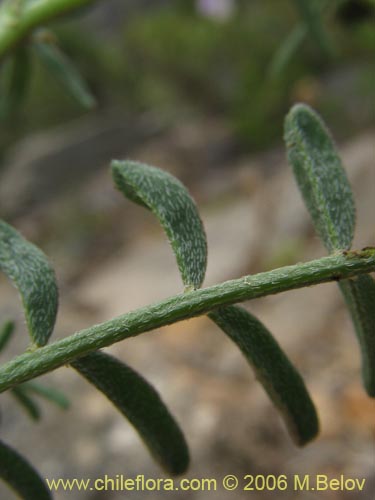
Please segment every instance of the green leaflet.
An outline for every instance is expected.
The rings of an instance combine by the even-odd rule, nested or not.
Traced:
[[[83,107],[87,109],[92,109],[96,104],[95,100],[88,87],[75,67],[65,54],[61,52],[59,48],[50,40],[44,41],[38,41],[33,44],[34,49],[41,60],[49,71],[66,89],[77,102]]]
[[[312,39],[323,53],[324,54],[329,57],[333,56],[335,52],[331,41],[322,23],[322,16],[320,12],[321,8],[321,2],[309,0],[294,0],[294,3],[300,15],[301,19],[310,35]]]
[[[324,29],[321,23],[322,16],[329,10],[331,10],[335,7],[335,3],[331,1],[327,3],[319,1],[315,4],[308,3],[295,0],[298,9],[303,18],[302,23],[297,24],[281,44],[273,56],[269,68],[269,74],[271,78],[277,78],[285,68],[292,57],[308,34],[312,35],[311,24],[313,19],[313,24],[318,27],[314,31],[313,39],[315,37],[318,32],[319,39],[323,40],[324,46],[323,51],[331,56],[334,51],[330,40],[327,39]],[[309,16],[309,21],[304,20]],[[312,17],[309,15],[311,10]],[[323,38],[319,35],[322,33]]]
[[[37,247],[26,240],[11,226],[0,220],[0,269],[13,281],[21,296],[25,313],[26,320],[32,341],[39,347],[46,344],[52,332],[56,318],[58,303],[58,292],[54,273],[45,256]]]
[[[56,389],[47,387],[39,383],[33,381],[29,381],[24,383],[20,386],[28,393],[33,393],[44,398],[45,399],[50,401],[54,403],[62,409],[67,409],[70,405],[69,401],[64,394],[57,390]]]
[[[119,190],[132,201],[146,207],[152,211],[159,220],[168,237],[176,257],[185,287],[199,288],[203,282],[207,263],[207,247],[204,229],[196,206],[186,189],[177,179],[165,171],[136,162],[126,161],[113,161],[112,166],[112,172],[115,183]]]
[[[34,401],[27,393],[27,390],[22,386],[24,385],[20,385],[12,388],[10,392],[21,405],[25,409],[26,413],[30,416],[31,419],[36,421],[40,420],[41,412],[38,405]]]
[[[67,409],[69,406],[69,402],[65,396],[58,391],[51,389],[33,381],[29,381],[12,388],[10,392],[15,399],[21,404],[32,420],[40,420],[41,416],[41,412],[38,404],[32,396],[34,394],[42,397],[54,403],[63,409]]]
[[[271,62],[269,66],[269,74],[271,78],[277,78],[282,72],[286,67],[289,61],[290,61],[305,37],[307,32],[305,25],[297,25],[281,43],[279,47],[275,52],[272,58]]]
[[[155,390],[147,381],[129,367],[112,357],[102,352],[96,352],[85,356],[73,362],[72,366],[107,397],[131,423],[140,435],[156,460],[171,474],[181,474],[187,469],[189,461],[188,449],[182,432]]]
[[[262,384],[276,406],[280,411],[294,441],[301,446],[305,444],[316,436],[319,430],[319,423],[314,405],[310,398],[302,378],[290,362],[276,341],[263,324],[244,309],[237,306],[226,306],[210,313],[208,315],[239,347],[254,370],[257,378]]]
[[[357,335],[360,344],[362,357],[362,370],[365,389],[370,397],[375,397],[375,280],[369,275],[360,275],[355,279],[340,281],[339,285],[350,311]]]
[[[4,78],[2,93],[0,101],[0,117],[5,120],[20,107],[26,95],[31,73],[30,55],[28,49],[22,46],[21,45],[7,63],[4,69]]]
[[[0,477],[14,489],[23,500],[51,500],[52,497],[45,483],[28,461],[17,452],[4,443],[0,441]]]
[[[4,349],[8,343],[14,332],[15,326],[13,321],[6,321],[2,327],[0,329],[0,352],[4,350]]]
[[[230,306],[212,312],[208,315],[240,348],[252,365],[275,404],[281,411],[293,437],[298,444],[303,445],[314,437],[318,431],[318,421],[314,406],[308,394],[302,379],[266,328],[246,311],[238,307]],[[126,196],[133,201],[148,207],[157,215],[171,240],[169,233],[173,231],[176,224],[168,219],[164,222],[165,217],[178,217],[178,213],[182,210],[182,216],[187,210],[175,209],[173,204],[166,208],[165,200],[161,205],[160,200],[179,198],[179,192],[189,202],[189,208],[192,203],[183,186],[168,174],[155,168],[128,162],[113,162],[113,173],[116,184]],[[194,204],[194,217],[189,217],[194,223],[194,230],[187,230],[188,236],[193,237],[204,246],[204,267],[200,266],[202,277],[200,281],[196,282],[196,287],[200,286],[206,266],[206,242],[204,229]],[[179,246],[175,252],[183,281],[186,286],[186,271],[195,263],[191,261],[191,252],[179,252]],[[186,223],[182,218],[176,237],[185,238],[184,229]]]
[[[298,184],[317,230],[329,251],[350,248],[352,242],[355,225],[355,210],[352,192],[340,160],[337,154],[332,140],[325,126],[315,112],[305,105],[299,104],[292,108],[286,119],[285,126],[285,137],[287,145],[289,161],[293,168]],[[348,280],[338,283],[345,298],[353,319],[362,354],[362,368],[365,388],[369,395],[375,397],[375,287],[372,277],[363,275],[354,280]]]
[[[305,202],[318,232],[328,250],[347,249],[351,247],[355,225],[355,210],[351,188],[329,132],[317,114],[309,106],[302,104],[296,104],[291,110],[285,119],[285,138],[289,162],[293,168],[294,173]]]

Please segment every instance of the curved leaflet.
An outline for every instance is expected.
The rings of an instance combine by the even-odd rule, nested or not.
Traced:
[[[156,460],[171,474],[181,474],[187,469],[189,462],[189,454],[184,436],[177,424],[162,401],[156,390],[143,378],[129,367],[116,359],[102,352],[94,352],[71,363],[73,367],[108,398],[130,422],[138,432]]]
[[[286,356],[274,338],[262,323],[244,309],[238,306],[226,306],[210,313],[208,315],[239,347],[254,370],[257,378],[263,386],[275,405],[280,411],[294,441],[301,446],[305,444],[316,436],[319,430],[319,423],[314,405],[311,400],[302,378]]]
[[[176,178],[163,170],[136,162],[126,161],[113,161],[112,166],[112,173],[116,185],[123,194],[132,201],[146,207],[155,214],[166,233],[176,257],[185,287],[190,288],[199,288],[203,281],[206,269],[207,259],[207,245],[203,226],[196,206],[186,189]]]
[[[71,61],[53,42],[53,35],[49,35],[49,33],[45,31],[33,45],[36,53],[49,71],[65,88],[76,101],[85,109],[91,109],[97,104],[87,85]],[[41,40],[43,34],[45,39]]]
[[[28,461],[17,452],[7,445],[0,441],[0,477],[16,491],[23,500],[51,500],[52,497],[45,483]]]
[[[315,410],[302,380],[287,358],[271,335],[259,321],[243,309],[236,307],[225,307],[208,315],[240,348],[247,358],[255,368],[257,373],[262,375],[261,380],[267,391],[271,396],[274,403],[280,408],[296,442],[300,444],[304,444],[315,436],[318,431],[318,422]],[[133,201],[148,207],[154,212],[162,223],[166,220],[170,227],[165,229],[169,237],[171,220],[179,218],[179,210],[174,214],[175,204],[165,202],[169,197],[173,200],[179,197],[180,190],[184,197],[188,196],[184,187],[168,174],[157,169],[137,164],[115,162],[113,166],[115,182],[125,195]],[[206,245],[205,233],[197,211],[194,205],[194,231],[188,226],[186,232],[189,237],[194,237]],[[182,278],[186,286],[185,270],[191,268],[191,252],[179,252],[175,251]],[[180,218],[180,225],[173,224],[174,234],[186,239],[184,226],[185,220]],[[206,266],[206,260],[200,262],[200,272],[203,278]],[[259,337],[260,340],[258,344],[254,339]],[[172,247],[175,242],[171,238]],[[171,189],[177,182],[177,187]],[[192,218],[189,221],[191,227]],[[276,380],[282,374],[282,378]]]
[[[353,237],[355,225],[355,208],[351,189],[345,172],[329,132],[320,118],[308,105],[298,104],[291,109],[285,120],[285,138],[289,162],[293,169],[298,185],[316,228],[326,247],[331,251],[350,248]]]
[[[46,344],[52,332],[55,322],[58,304],[58,292],[54,272],[42,251],[26,240],[10,225],[0,220],[0,268],[16,286],[21,296],[27,324],[32,341],[39,347]]]
[[[353,322],[361,349],[362,363],[362,369],[364,384],[367,394],[371,397],[375,397],[375,280],[369,275],[360,275],[354,280],[344,280],[339,283],[340,288],[343,294],[352,317]]]
[[[352,242],[355,226],[355,208],[351,189],[347,177],[328,131],[318,115],[306,105],[298,104],[292,108],[286,119],[285,126],[285,135],[289,161],[292,166],[300,189],[315,226],[327,249],[331,251],[350,248]],[[354,280],[341,281],[339,285],[350,311],[362,353],[362,368],[364,383],[367,393],[371,396],[375,396],[375,296],[373,279],[369,276],[363,275]]]

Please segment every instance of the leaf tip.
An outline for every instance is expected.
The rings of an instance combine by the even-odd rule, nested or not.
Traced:
[[[317,112],[305,103],[297,103],[291,109],[285,118],[284,129],[284,137],[287,149],[288,160],[293,170],[300,191],[319,235],[330,252],[337,250],[349,249],[353,240],[355,225],[355,208],[352,191],[344,168],[333,139],[328,128]]]

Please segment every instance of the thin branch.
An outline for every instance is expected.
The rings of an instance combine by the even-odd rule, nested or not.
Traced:
[[[15,9],[15,1],[6,1],[1,5],[0,12],[0,61],[17,45],[30,35],[34,29],[42,26],[59,17],[86,6],[94,3],[97,0],[36,0],[32,2],[18,2]]]
[[[218,307],[256,298],[331,281],[336,281],[375,271],[375,247],[360,251],[346,251],[305,263],[283,267],[278,269],[225,282],[214,286],[177,295],[155,304],[138,309],[105,322],[80,331],[70,336],[51,344],[23,354],[3,365],[0,369],[0,393],[24,381],[29,380],[67,364],[81,356],[133,336],[186,319],[205,314]]]

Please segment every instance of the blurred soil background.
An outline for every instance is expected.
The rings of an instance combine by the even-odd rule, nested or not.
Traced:
[[[124,199],[114,188],[108,168],[111,158],[130,158],[164,168],[186,183],[197,202],[207,231],[209,256],[206,285],[322,256],[326,253],[314,232],[286,161],[282,140],[282,118],[295,101],[306,101],[320,112],[334,133],[355,193],[358,224],[354,247],[361,248],[375,243],[375,122],[374,19],[368,2],[341,1],[327,16],[326,25],[336,56],[327,59],[308,36],[282,70],[271,76],[275,53],[299,19],[290,0],[216,2],[216,11],[206,2],[178,1],[108,1],[55,25],[54,30],[64,51],[74,60],[99,102],[95,110],[84,112],[35,60],[32,65],[29,94],[0,132],[0,214],[45,251],[56,269],[60,290],[60,306],[54,339],[182,291],[175,259],[153,215]],[[317,440],[301,450],[293,446],[276,412],[236,347],[206,317],[184,322],[115,345],[107,350],[134,367],[155,385],[185,431],[193,459],[187,477],[223,478],[227,474],[321,475],[367,478],[365,492],[253,492],[252,498],[352,500],[373,500],[375,493],[375,407],[361,386],[359,350],[350,319],[335,283],[265,298],[246,304],[270,329],[303,375],[321,416],[321,433]],[[164,477],[131,427],[103,397],[68,367],[42,377],[44,382],[68,394],[72,406],[66,413],[42,401],[43,420],[33,424],[8,394],[1,396],[1,435],[30,459],[45,478],[88,478],[126,476]],[[0,359],[6,360],[27,348],[27,334],[18,296],[4,277],[0,277],[0,318],[16,318],[18,332]],[[163,498],[167,492],[54,493],[57,499]],[[243,491],[226,492],[219,486],[216,492],[178,492],[173,499],[242,499]],[[0,498],[12,498],[10,491],[0,488]]]

